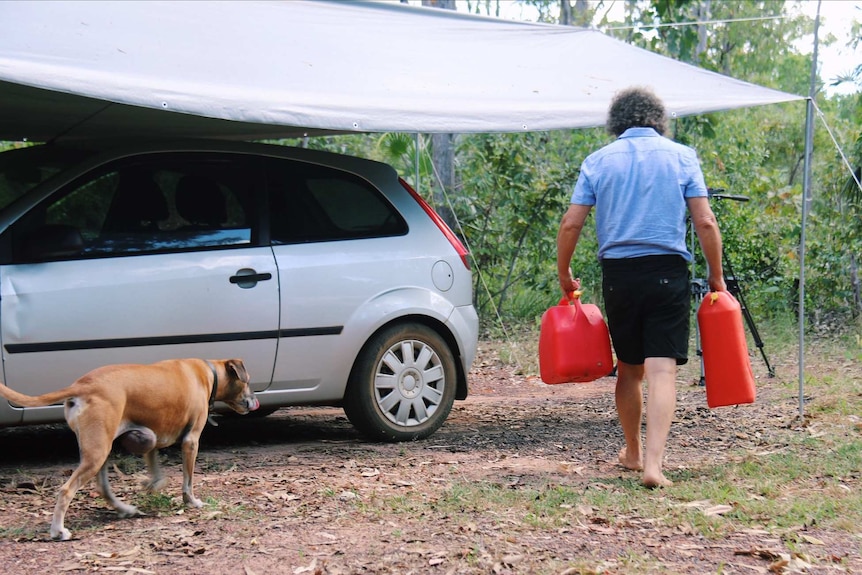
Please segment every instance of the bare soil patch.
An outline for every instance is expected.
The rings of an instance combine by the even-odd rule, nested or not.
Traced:
[[[89,485],[78,494],[65,519],[74,539],[63,544],[50,541],[47,530],[58,488],[78,462],[75,438],[63,424],[0,430],[0,572],[21,575],[63,572],[246,574],[472,573],[862,573],[859,535],[800,525],[806,537],[786,538],[766,530],[748,529],[719,540],[704,538],[688,525],[668,527],[660,518],[642,516],[635,510],[621,518],[599,517],[592,508],[573,505],[566,527],[542,528],[526,520],[519,512],[452,504],[452,490],[461,485],[487,484],[538,493],[560,486],[584,490],[637,489],[638,474],[621,469],[616,459],[621,443],[613,402],[613,379],[607,378],[589,384],[545,385],[537,378],[517,375],[485,344],[471,374],[471,397],[456,404],[445,426],[426,441],[407,444],[371,444],[359,436],[337,408],[291,408],[260,419],[220,418],[220,426],[205,429],[196,475],[196,494],[210,504],[200,510],[185,510],[180,503],[180,453],[173,447],[161,455],[169,481],[161,498],[138,494],[144,466],[140,460],[120,456],[110,479],[118,496],[148,511],[145,517],[119,520]],[[765,378],[758,365],[758,401],[755,405],[709,410],[693,364],[680,374],[678,407],[669,442],[666,469],[672,479],[693,481],[699,471],[747,453],[779,449],[793,429],[798,407],[792,386]],[[794,381],[795,358],[776,365],[780,377]],[[821,366],[845,371],[847,377],[860,377],[858,364]],[[783,562],[786,556],[807,559]]]

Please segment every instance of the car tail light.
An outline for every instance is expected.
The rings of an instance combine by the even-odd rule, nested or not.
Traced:
[[[461,241],[446,223],[439,215],[403,178],[398,178],[401,184],[419,204],[450,242],[460,257],[464,265],[469,270],[470,268],[469,257],[469,252]]]

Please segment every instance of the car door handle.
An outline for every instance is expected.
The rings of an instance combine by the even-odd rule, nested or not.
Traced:
[[[237,271],[236,274],[229,278],[230,283],[235,284],[241,288],[247,289],[255,286],[258,282],[272,279],[272,274],[267,272],[261,273],[256,272],[256,270],[248,268],[244,268]]]

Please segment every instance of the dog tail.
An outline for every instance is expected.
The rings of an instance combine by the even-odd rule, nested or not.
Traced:
[[[51,392],[38,396],[29,396],[16,391],[8,387],[4,384],[0,382],[0,395],[6,399],[11,403],[23,407],[38,407],[47,406],[59,403],[75,395],[67,388]]]

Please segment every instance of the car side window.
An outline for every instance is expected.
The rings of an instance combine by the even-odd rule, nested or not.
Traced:
[[[220,158],[195,158],[172,155],[161,157],[153,154],[134,161],[126,160],[82,178],[39,205],[15,226],[16,261],[113,256],[242,245],[252,242],[252,183],[243,164]]]
[[[293,161],[272,159],[267,166],[267,184],[269,192],[270,231],[272,242],[276,244],[313,242],[404,235],[407,231],[407,225],[403,218],[379,190],[363,179],[353,174],[335,169]]]

